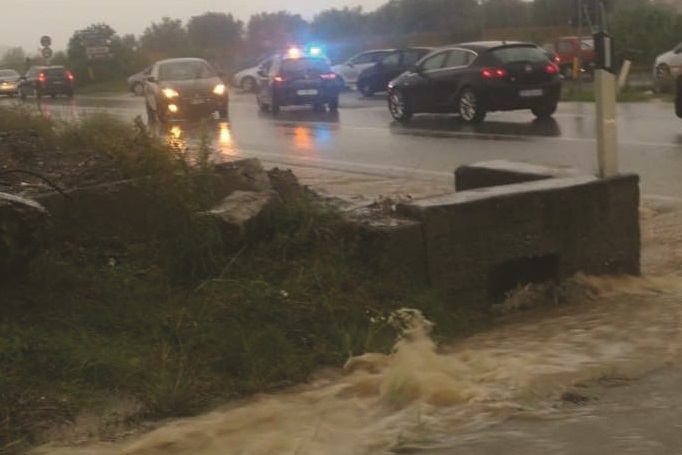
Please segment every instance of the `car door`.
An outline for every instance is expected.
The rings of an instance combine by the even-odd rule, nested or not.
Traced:
[[[434,74],[432,78],[433,82],[434,106],[437,111],[447,112],[456,108],[457,104],[458,95],[463,83],[466,78],[473,70],[470,69],[470,64],[476,59],[477,54],[470,50],[466,49],[456,48],[447,51],[447,55],[442,69]]]
[[[373,66],[382,58],[388,54],[387,52],[368,51],[360,54],[354,57],[345,64],[342,72],[342,76],[345,82],[351,84],[356,82],[361,72],[366,69]]]
[[[447,51],[441,51],[427,57],[421,61],[414,67],[414,71],[410,71],[408,78],[405,82],[407,96],[410,101],[412,108],[415,112],[432,112],[438,102],[436,93],[437,87],[438,75],[443,69],[448,53]]]

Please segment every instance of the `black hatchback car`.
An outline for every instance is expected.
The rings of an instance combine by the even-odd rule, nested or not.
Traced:
[[[228,118],[228,90],[215,69],[205,60],[198,58],[173,58],[159,61],[153,64],[145,82],[144,92],[147,115],[150,123],[158,121],[162,123],[172,119],[186,119],[202,117],[217,113],[222,118]]]
[[[270,60],[266,66],[259,68],[258,73],[259,79],[256,94],[257,103],[261,111],[270,111],[276,115],[282,106],[309,105],[318,110],[322,110],[326,104],[330,111],[337,111],[339,102],[339,94],[343,87],[343,83],[331,69],[328,59],[320,55],[308,55],[297,49],[291,49],[287,53],[277,56]]]
[[[359,74],[356,85],[359,92],[364,96],[371,96],[378,92],[385,92],[390,81],[406,71],[420,60],[420,59],[434,50],[434,48],[428,47],[412,47],[403,49],[396,50],[385,56],[374,65],[364,70]]]
[[[44,95],[48,95],[54,98],[58,95],[65,95],[70,98],[74,95],[74,76],[68,69],[63,66],[32,66],[20,80],[18,91],[22,99],[26,99],[29,94],[34,94],[39,99]]]
[[[545,52],[535,44],[522,42],[473,42],[440,48],[424,58],[407,72],[389,83],[388,107],[392,116],[399,121],[408,121],[414,113],[459,113],[463,120],[470,123],[482,122],[489,111],[530,109],[537,118],[549,118],[556,110],[561,91],[561,80],[557,65],[549,61]]]

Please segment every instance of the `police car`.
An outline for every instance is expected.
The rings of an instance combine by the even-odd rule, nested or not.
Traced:
[[[272,59],[268,64],[261,67],[258,72],[259,78],[256,94],[257,103],[262,111],[269,111],[273,114],[277,114],[282,106],[291,106],[310,105],[316,110],[324,110],[325,106],[331,111],[337,111],[339,102],[339,94],[343,87],[343,83],[331,69],[329,61],[320,48],[313,47],[305,50],[294,47]]]

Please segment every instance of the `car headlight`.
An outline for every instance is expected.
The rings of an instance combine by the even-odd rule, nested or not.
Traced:
[[[175,90],[171,88],[166,88],[162,90],[163,95],[167,98],[171,99],[174,98],[179,97],[179,93]]]
[[[223,84],[219,84],[214,87],[212,92],[216,95],[221,96],[225,94],[227,89],[225,88],[227,87]]]

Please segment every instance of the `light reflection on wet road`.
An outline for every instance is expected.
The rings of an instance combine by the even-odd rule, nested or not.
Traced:
[[[553,119],[538,122],[529,112],[490,113],[483,125],[465,125],[456,116],[418,116],[407,126],[392,121],[381,96],[363,99],[352,93],[343,94],[339,113],[317,113],[305,108],[285,109],[276,117],[259,112],[252,95],[233,93],[230,106],[230,121],[226,128],[217,124],[210,128],[211,147],[225,156],[252,156],[274,165],[300,165],[443,183],[452,181],[452,171],[459,165],[484,160],[505,159],[551,165],[575,167],[587,172],[597,171],[594,106],[587,103],[562,103]],[[621,172],[636,172],[641,176],[643,192],[682,197],[682,123],[675,117],[671,103],[651,102],[618,105],[618,127]],[[144,115],[144,101],[131,95],[109,96],[83,96],[72,100],[47,100],[39,105],[30,100],[25,103],[39,106],[44,115],[72,120],[92,112],[107,112],[129,119]],[[190,149],[198,144],[202,130],[197,123],[179,122],[169,126],[170,136],[179,136]]]

